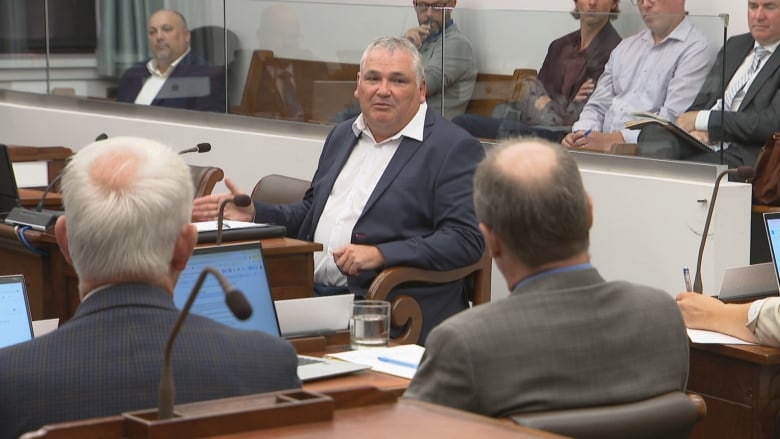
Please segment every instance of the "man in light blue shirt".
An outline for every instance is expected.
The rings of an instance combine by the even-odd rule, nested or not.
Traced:
[[[626,129],[623,124],[632,118],[630,112],[643,111],[650,112],[673,121],[691,105],[715,58],[717,49],[708,39],[685,15],[685,0],[636,0],[637,5],[647,28],[635,35],[625,39],[614,49],[593,94],[581,112],[579,120],[572,125],[572,132],[563,139],[563,144],[570,148],[586,148],[599,151],[609,151],[613,143],[636,143],[639,132]]]

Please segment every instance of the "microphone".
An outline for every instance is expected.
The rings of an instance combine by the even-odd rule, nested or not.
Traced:
[[[217,223],[216,245],[221,245],[222,239],[222,233],[224,218],[224,209],[228,203],[233,202],[237,206],[241,207],[245,207],[250,205],[252,200],[248,195],[244,194],[239,194],[233,198],[224,200],[221,204],[219,209]]]
[[[200,143],[194,147],[182,150],[178,152],[179,155],[193,152],[202,153],[209,152],[211,149],[211,144],[209,143]]]
[[[241,291],[233,287],[227,279],[217,270],[207,266],[200,274],[168,338],[164,355],[164,364],[159,386],[158,420],[173,418],[173,413],[175,393],[171,359],[171,353],[174,342],[196,298],[207,275],[211,274],[216,277],[225,296],[225,302],[233,314],[240,320],[247,320],[252,315],[252,308]]]
[[[739,166],[741,167],[726,170],[720,173],[716,178],[704,227],[702,235],[698,254],[695,279],[693,289],[696,292],[701,294],[703,290],[701,270],[704,249],[710,224],[711,222],[715,203],[719,188],[720,183],[723,177],[728,174],[736,174],[740,177],[745,180],[752,178],[755,174],[754,168],[747,166]]]

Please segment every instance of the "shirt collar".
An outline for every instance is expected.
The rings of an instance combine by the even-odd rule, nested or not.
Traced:
[[[191,49],[187,49],[187,51],[174,61],[170,66],[165,73],[160,72],[157,66],[157,62],[154,58],[150,59],[147,63],[147,69],[150,74],[158,77],[165,78],[169,77],[172,72],[178,64],[183,58],[189,54],[190,50]]]
[[[771,56],[780,44],[780,40],[777,41],[769,45],[763,46],[762,47],[768,51],[770,56]],[[754,47],[755,50],[755,47],[762,46],[757,42],[755,42]]]
[[[423,134],[425,123],[425,117],[427,110],[427,103],[424,102],[420,105],[416,114],[399,132],[384,141],[395,140],[403,136],[419,141],[423,141]],[[364,119],[363,113],[361,113],[352,124],[352,130],[355,136],[358,137],[362,134],[368,135],[373,141],[374,138]]]
[[[578,264],[555,268],[539,272],[532,275],[521,280],[511,287],[509,291],[515,291],[519,287],[528,283],[536,279],[548,276],[554,274],[583,270],[589,269],[593,268],[591,263],[585,263],[583,264]]]

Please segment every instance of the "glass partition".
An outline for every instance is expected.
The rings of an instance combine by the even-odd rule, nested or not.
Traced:
[[[567,56],[580,58],[575,66],[561,70],[549,50],[566,35],[579,37],[581,29],[599,22],[621,39],[648,28],[634,5],[624,1],[620,14],[594,13],[579,15],[566,12],[455,8],[446,0],[421,0],[402,6],[327,3],[319,1],[213,0],[142,0],[123,2],[107,0],[0,0],[6,28],[0,35],[0,88],[44,94],[70,94],[78,98],[140,102],[179,109],[204,110],[251,117],[330,125],[360,113],[354,94],[360,57],[365,46],[378,35],[404,35],[420,45],[428,69],[429,105],[450,119],[463,114],[510,121],[563,133],[570,132],[616,41],[606,41],[600,50],[569,51]],[[149,73],[146,63],[157,44],[146,28],[151,15],[162,7],[180,11],[190,30],[191,55],[198,59],[166,80],[164,85],[145,92],[159,94],[139,100],[138,95]],[[688,15],[686,19],[703,32],[715,50],[723,45],[726,25],[721,17]],[[474,134],[484,138],[499,138],[512,130]],[[638,99],[630,110],[648,111]],[[593,84],[578,97],[578,91],[590,79]],[[67,17],[80,19],[68,28]],[[701,87],[703,78],[690,87]],[[70,7],[66,14],[56,8]],[[91,34],[94,38],[93,47],[88,44]]]

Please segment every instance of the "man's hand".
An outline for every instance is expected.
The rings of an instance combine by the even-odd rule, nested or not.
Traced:
[[[700,294],[693,292],[681,292],[676,298],[677,303],[682,313],[686,327],[697,329],[702,329],[713,330],[715,326],[714,318],[718,315],[718,310],[725,306],[721,301],[711,296]]]
[[[208,195],[198,198],[193,201],[192,222],[206,221],[212,221],[217,220],[219,208],[223,201],[244,193],[229,177],[225,177],[225,183],[231,193],[215,194]],[[224,218],[239,221],[252,222],[255,215],[254,205],[253,203],[246,207],[239,207],[232,203],[225,205]]]
[[[707,131],[706,131],[695,130],[690,132],[691,135],[705,144],[710,144],[710,141],[709,136]]]
[[[417,27],[412,28],[408,30],[404,33],[404,37],[411,41],[417,48],[421,47],[423,41],[429,36],[430,32],[430,24],[424,24]]]
[[[351,276],[358,275],[361,271],[377,269],[385,265],[385,261],[384,257],[377,247],[368,245],[349,244],[333,251],[333,257],[336,264],[339,269],[343,274]]]
[[[588,97],[592,94],[595,89],[595,82],[591,79],[587,79],[581,86],[573,99],[574,102],[580,102],[588,99]]]
[[[590,151],[609,152],[613,144],[625,142],[620,132],[607,133],[603,133],[595,131],[578,131],[569,134],[564,138],[562,142],[564,146],[573,149],[585,148]]]
[[[684,113],[678,117],[675,123],[677,125],[686,132],[690,132],[695,131],[695,121],[699,111],[690,111]]]

